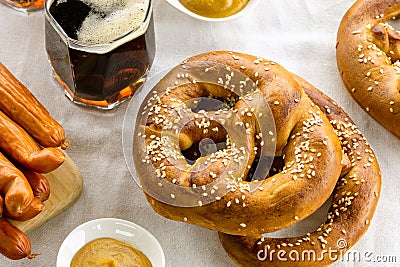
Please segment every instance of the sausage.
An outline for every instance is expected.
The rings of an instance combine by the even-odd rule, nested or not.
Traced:
[[[57,148],[52,147],[46,148],[41,148],[29,134],[22,128],[8,117],[2,112],[0,112],[0,149],[17,163],[30,170],[41,173],[46,173],[54,170],[63,163],[65,156],[64,152]]]
[[[20,170],[19,170],[0,152],[0,193],[4,198],[4,207],[8,214],[11,214],[11,216],[19,217],[20,216],[29,209],[34,198],[32,190],[28,182]]]
[[[31,245],[30,241],[26,235],[20,230],[16,227],[10,223],[4,218],[0,218],[0,253],[10,259],[14,260],[18,260],[26,257],[31,258],[37,256],[31,254]]]
[[[0,218],[1,218],[3,213],[3,209],[4,201],[2,196],[0,194]]]
[[[8,218],[19,221],[25,221],[33,218],[39,214],[44,208],[44,204],[39,199],[35,197],[32,201],[29,206],[25,211],[21,213],[16,215],[12,214],[9,213],[8,210],[5,210],[5,216]]]
[[[42,202],[47,200],[49,198],[50,192],[50,186],[49,182],[46,177],[42,174],[31,171],[26,169],[22,167],[19,168],[25,176],[31,187],[34,195],[34,197],[38,198]]]
[[[58,122],[53,119],[49,113],[44,107],[23,84],[19,82],[16,78],[4,65],[0,63],[0,110],[3,112],[22,127],[41,145],[45,147],[56,147],[60,146],[64,148],[69,145],[65,141],[65,133],[63,127]]]

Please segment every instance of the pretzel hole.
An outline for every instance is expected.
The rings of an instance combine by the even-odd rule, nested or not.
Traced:
[[[227,148],[227,134],[225,128],[215,119],[210,119],[212,127],[207,127],[207,129],[197,128],[193,129],[193,127],[189,126],[190,122],[186,124],[183,128],[189,129],[194,135],[202,135],[203,138],[195,142],[187,149],[181,149],[181,153],[185,158],[188,164],[193,165],[196,161],[198,159],[225,149]],[[220,86],[206,83],[199,83],[203,87],[207,89],[205,91],[217,93],[216,95],[210,94],[205,94],[197,98],[194,98],[184,102],[193,113],[200,113],[214,112],[218,118],[217,112],[225,112],[233,108],[238,99],[237,95]],[[213,130],[217,130],[216,134],[212,134]],[[203,133],[205,129],[207,133]]]
[[[394,17],[391,19],[386,22],[391,26],[397,31],[400,29],[400,18],[399,16],[395,16],[397,17]]]
[[[194,142],[189,148],[185,149],[180,148],[182,154],[185,158],[188,164],[193,165],[196,161],[198,159],[225,149],[227,148],[227,137],[225,129],[221,124],[216,121],[212,121],[214,128],[218,128],[218,132],[213,133],[212,129],[208,130],[206,135],[203,131],[205,129],[199,128],[191,129],[195,135],[199,134],[203,137],[198,140]],[[188,122],[184,127],[189,124],[192,122]]]
[[[261,156],[257,154],[252,164],[250,169],[249,174],[245,180],[249,182],[254,181],[259,181],[270,178],[276,174],[280,173],[283,169],[285,164],[284,161],[283,156],[278,156],[274,157],[268,156]]]
[[[210,97],[203,97],[194,99],[190,101],[189,108],[190,108],[192,112],[197,113],[213,111],[223,110],[230,109],[230,107],[228,106],[222,101],[218,99],[212,98],[212,96],[208,96]]]
[[[205,138],[198,142],[194,143],[190,148],[185,150],[181,150],[182,155],[184,156],[188,164],[193,165],[196,161],[198,159],[225,149],[227,148],[226,141],[226,140],[221,141],[217,143],[213,140],[210,138]]]
[[[374,25],[371,30],[372,37],[372,41],[375,43],[378,48],[385,52],[390,59],[393,64],[397,64],[400,59],[400,32],[395,29],[400,28],[400,24],[399,19],[392,19],[384,23],[379,23]]]
[[[222,97],[216,96],[211,94],[203,96],[199,98],[192,99],[190,102],[189,107],[191,111],[196,113],[204,111],[219,111],[232,109],[238,100],[239,96],[233,93],[230,93]]]

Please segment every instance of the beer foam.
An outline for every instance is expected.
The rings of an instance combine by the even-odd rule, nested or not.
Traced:
[[[82,0],[82,2],[93,8],[83,22],[77,33],[77,40],[88,43],[99,44],[110,42],[118,38],[139,27],[143,21],[145,17],[149,0]]]

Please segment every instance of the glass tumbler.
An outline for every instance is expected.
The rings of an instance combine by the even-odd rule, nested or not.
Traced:
[[[44,0],[0,0],[0,2],[1,2],[10,7],[16,10],[28,13],[38,10],[43,8],[44,4]]]
[[[130,0],[120,1],[116,0],[98,1],[106,6],[98,6],[94,0],[45,0],[45,44],[49,60],[55,77],[62,86],[67,97],[75,103],[105,109],[111,109],[124,101],[134,94],[146,80],[146,76],[155,56],[155,45],[154,26],[152,16],[152,0]],[[120,28],[127,25],[132,27],[121,32]]]

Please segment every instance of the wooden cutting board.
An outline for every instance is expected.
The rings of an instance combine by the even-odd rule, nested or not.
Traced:
[[[67,156],[63,164],[54,171],[45,175],[49,181],[50,187],[50,198],[44,202],[45,207],[44,210],[35,217],[27,221],[21,222],[20,221],[8,220],[13,224],[26,233],[35,229],[42,225],[67,209],[79,198],[83,188],[83,179],[79,170],[72,160]]]

